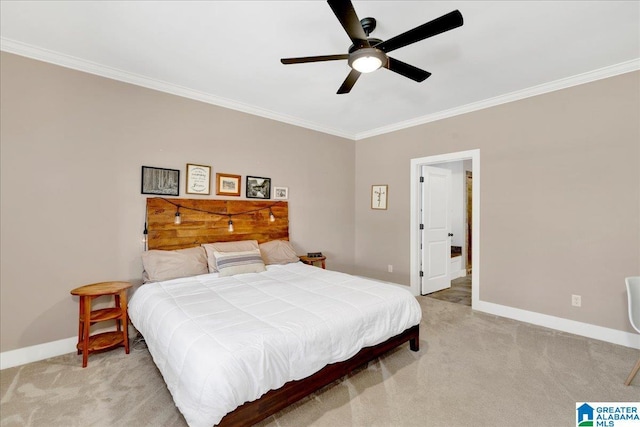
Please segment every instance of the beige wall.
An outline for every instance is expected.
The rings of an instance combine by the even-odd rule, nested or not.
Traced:
[[[72,287],[103,280],[140,280],[144,199],[140,192],[140,165],[182,169],[189,162],[213,165],[213,171],[272,177],[273,185],[290,187],[290,237],[299,251],[321,250],[329,256],[328,267],[409,285],[409,162],[412,158],[480,148],[482,175],[481,216],[481,300],[631,332],[627,319],[623,277],[640,273],[640,72],[628,74],[356,142],[8,54],[1,53],[0,216],[0,352],[72,337],[76,331],[77,302],[68,294]],[[389,210],[369,210],[371,184],[389,184]],[[570,294],[582,294],[582,309],[570,307]],[[386,273],[387,264],[394,264],[394,273]]]
[[[68,293],[72,288],[89,283],[111,280],[139,281],[141,274],[140,254],[146,196],[140,194],[141,165],[181,169],[181,197],[184,197],[184,171],[186,163],[213,165],[213,173],[220,172],[271,177],[273,185],[290,187],[290,233],[293,244],[301,252],[321,250],[327,254],[330,268],[349,272],[353,263],[354,243],[353,184],[354,144],[349,140],[63,68],[2,52],[1,62],[1,152],[0,352],[75,336],[77,329],[77,301]]]
[[[410,159],[480,148],[481,182],[481,225],[480,300],[625,331],[632,331],[627,318],[624,276],[640,275],[640,73],[635,72],[356,142],[356,258],[356,273],[409,285]],[[375,212],[369,208],[369,192],[371,184],[389,184],[389,210]],[[571,293],[582,295],[582,308],[571,307]],[[394,264],[394,273],[386,273],[387,264]]]

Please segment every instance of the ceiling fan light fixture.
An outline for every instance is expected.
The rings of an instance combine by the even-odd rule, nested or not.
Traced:
[[[350,53],[348,61],[350,67],[361,73],[369,73],[378,69],[386,63],[388,59],[384,52],[375,48],[362,48]]]
[[[340,54],[281,59],[281,64],[295,64],[315,62],[343,60],[347,59],[351,70],[336,93],[341,94],[349,93],[362,73],[370,73],[382,67],[390,71],[419,83],[429,77],[431,73],[386,55],[393,51],[462,26],[464,22],[463,17],[459,10],[455,10],[384,41],[370,36],[376,27],[376,18],[369,17],[359,20],[351,0],[326,0],[338,20],[352,42],[347,54]]]

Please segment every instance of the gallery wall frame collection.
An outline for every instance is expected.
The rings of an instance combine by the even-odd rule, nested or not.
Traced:
[[[148,166],[142,166],[141,185],[141,194],[148,194],[168,196],[179,196],[180,180],[180,170]],[[212,166],[187,162],[185,172],[185,194],[211,195]],[[237,197],[241,196],[242,184],[242,175],[223,173],[215,173],[216,196],[232,196]],[[272,193],[271,178],[247,175],[245,179],[245,198],[264,199],[272,199]],[[274,187],[273,200],[287,200],[289,196],[289,187]]]

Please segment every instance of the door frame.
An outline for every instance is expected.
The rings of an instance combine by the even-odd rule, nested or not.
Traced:
[[[472,172],[474,181],[472,191],[472,308],[479,303],[480,287],[480,186],[480,149],[469,150],[419,158],[411,159],[410,180],[410,286],[413,295],[420,295],[421,290],[420,265],[420,205],[421,189],[420,182],[421,166],[448,162],[468,160],[472,160]]]

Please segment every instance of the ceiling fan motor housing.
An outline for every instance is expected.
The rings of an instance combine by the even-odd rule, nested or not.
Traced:
[[[383,41],[377,38],[366,38],[371,47],[356,46],[353,43],[348,50],[349,53],[348,64],[351,68],[364,73],[371,72],[381,67],[386,67],[388,60],[386,53],[379,49],[374,48]],[[370,19],[374,21],[373,28],[375,28],[375,18],[364,18],[361,22]],[[357,60],[359,64],[354,65]],[[365,25],[363,22],[363,28]]]
[[[370,47],[374,47],[379,44],[382,43],[382,40],[377,38],[367,38],[367,42],[368,40]],[[357,46],[353,44],[349,47],[348,52],[351,53],[355,52],[357,50],[362,48],[362,46]]]

